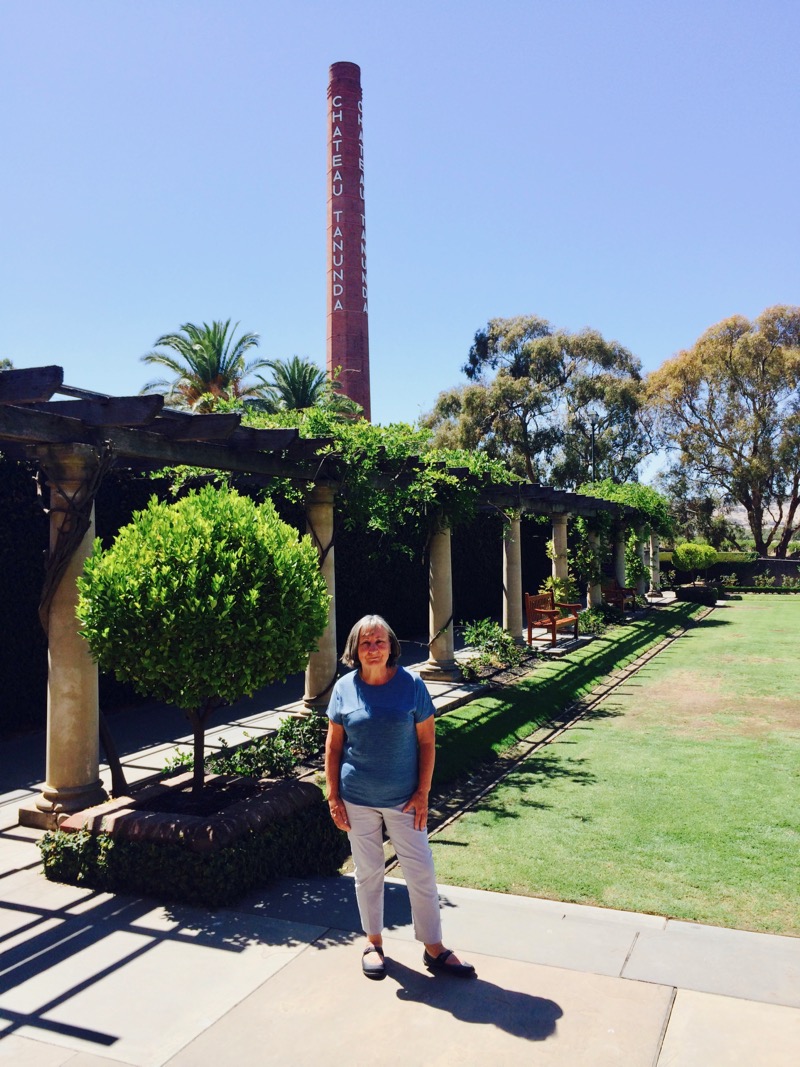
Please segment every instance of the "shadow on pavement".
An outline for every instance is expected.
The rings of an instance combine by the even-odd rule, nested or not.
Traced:
[[[508,990],[479,978],[467,980],[441,976],[427,976],[387,957],[387,980],[397,982],[399,987],[396,996],[402,1001],[419,1003],[447,1012],[460,1021],[473,1024],[493,1026],[514,1036],[531,1041],[543,1041],[555,1034],[557,1021],[564,1015],[561,1007],[554,1001],[513,990]]]

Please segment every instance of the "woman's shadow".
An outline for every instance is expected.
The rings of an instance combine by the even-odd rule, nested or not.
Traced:
[[[491,1025],[514,1036],[531,1041],[543,1041],[555,1033],[557,1020],[563,1016],[563,1010],[552,1000],[502,988],[492,983],[479,979],[463,979],[424,975],[393,959],[386,959],[387,979],[398,982],[397,998],[404,1001],[421,1003],[448,1012],[461,1021],[469,1023]]]

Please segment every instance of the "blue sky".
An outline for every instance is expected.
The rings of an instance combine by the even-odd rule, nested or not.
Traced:
[[[362,66],[373,417],[375,422],[412,421],[431,407],[438,392],[463,380],[460,370],[475,331],[491,317],[533,313],[569,330],[591,326],[633,350],[649,370],[694,341],[706,327],[733,313],[753,316],[774,303],[800,303],[798,195],[800,107],[796,65],[800,7],[796,0],[614,0],[322,2],[0,0],[1,353],[19,366],[61,363],[68,383],[115,394],[137,393],[152,371],[138,360],[160,335],[186,322],[229,317],[261,335],[264,356],[325,358],[326,93],[329,64],[346,59]]]

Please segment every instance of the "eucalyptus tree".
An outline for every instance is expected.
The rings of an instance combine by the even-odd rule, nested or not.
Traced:
[[[476,449],[507,462],[512,469],[529,480],[570,488],[589,480],[593,468],[599,478],[610,476],[621,482],[633,476],[640,462],[655,450],[645,405],[640,361],[616,341],[606,341],[598,331],[588,329],[575,333],[554,330],[547,321],[531,315],[508,319],[493,319],[476,334],[463,370],[470,382],[440,394],[432,411],[423,418],[423,425],[432,430],[436,446]]]
[[[742,505],[758,552],[765,556],[772,548],[776,557],[785,558],[790,542],[800,528],[800,306],[774,306],[751,321],[741,315],[729,318],[709,328],[690,349],[679,353],[651,374],[648,380],[649,395],[673,448],[678,451],[677,466],[696,493],[721,492],[727,505]]]
[[[216,320],[209,324],[183,323],[178,332],[164,334],[156,340],[154,350],[141,357],[143,362],[165,368],[172,374],[171,378],[153,380],[143,387],[142,393],[155,392],[164,394],[166,405],[199,411],[212,411],[219,400],[226,401],[261,395],[264,382],[250,380],[250,376],[265,366],[267,361],[260,359],[246,360],[247,354],[258,347],[260,339],[257,333],[245,333],[236,338],[237,323],[232,326],[229,318],[225,321]]]

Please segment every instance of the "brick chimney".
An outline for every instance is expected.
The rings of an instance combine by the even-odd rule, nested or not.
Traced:
[[[364,186],[364,164],[361,85],[359,65],[339,61],[331,66],[328,94],[329,145],[328,166],[328,208],[327,369],[330,376],[341,368],[338,380],[344,393],[362,406],[365,419],[371,419],[370,396],[366,240]]]

